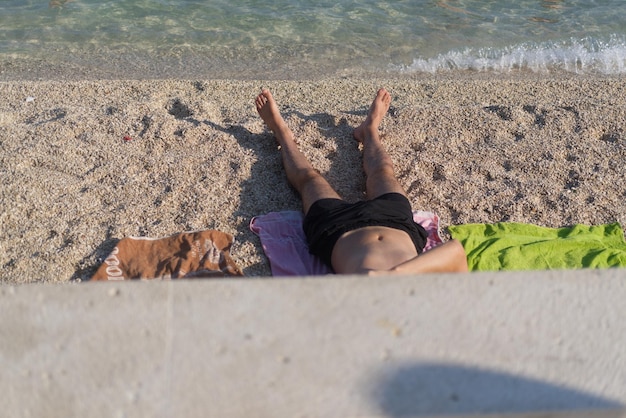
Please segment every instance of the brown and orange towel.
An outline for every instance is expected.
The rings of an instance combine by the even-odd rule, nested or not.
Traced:
[[[234,241],[233,236],[227,233],[215,230],[200,230],[202,231],[184,232],[160,239],[137,237],[128,237],[120,240],[112,251],[95,273],[91,280],[164,279],[172,279],[204,277],[243,276],[243,273],[230,256],[230,249]]]

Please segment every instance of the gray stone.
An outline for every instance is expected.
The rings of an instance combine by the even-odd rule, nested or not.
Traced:
[[[0,286],[0,387],[2,416],[18,417],[355,417],[386,417],[463,416],[486,414],[553,417],[560,416],[622,417],[626,396],[626,322],[624,318],[626,295],[626,269],[394,277],[254,278],[158,282],[89,283],[66,285]]]

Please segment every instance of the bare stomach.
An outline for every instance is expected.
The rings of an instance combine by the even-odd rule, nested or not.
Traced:
[[[410,237],[407,232],[392,228],[381,226],[369,226],[345,233],[337,241],[333,250],[331,259],[334,271],[339,274],[362,274],[374,270],[388,270],[417,256],[417,251]]]

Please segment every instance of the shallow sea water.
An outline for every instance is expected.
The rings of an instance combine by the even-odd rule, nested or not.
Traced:
[[[258,78],[299,78],[358,75],[364,72],[389,75],[445,73],[459,71],[508,73],[518,71],[590,74],[622,74],[626,72],[626,2],[622,0],[434,0],[430,1],[322,0],[114,0],[3,0],[0,6],[0,78],[10,78],[16,75],[44,77],[46,71],[71,74],[75,76],[153,78],[159,77]]]

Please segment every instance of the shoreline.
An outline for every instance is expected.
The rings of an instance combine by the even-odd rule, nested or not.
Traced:
[[[442,228],[460,223],[526,222],[549,227],[617,222],[626,225],[626,81],[616,76],[477,75],[465,77],[459,75],[365,79],[357,77],[310,80],[154,80],[0,81],[0,156],[2,163],[0,263],[3,267],[2,283],[57,282],[89,278],[118,239],[128,236],[162,237],[189,230],[218,229],[236,236],[231,255],[247,276],[269,276],[270,270],[257,237],[247,228],[252,217],[273,211],[300,210],[300,201],[286,181],[276,147],[252,103],[261,86],[271,88],[304,153],[346,200],[361,199],[364,181],[358,148],[350,132],[362,120],[378,87],[385,86],[393,96],[392,108],[382,124],[385,145],[396,165],[396,172],[415,209],[431,210],[439,215]]]
[[[371,79],[404,81],[449,80],[548,80],[581,79],[585,80],[604,79],[620,79],[624,73],[615,73],[615,68],[599,68],[581,63],[574,65],[549,65],[537,68],[527,67],[512,67],[508,70],[480,69],[440,68],[434,72],[423,70],[402,69],[397,65],[372,63],[344,58],[322,62],[314,61],[281,62],[277,65],[276,60],[251,58],[247,61],[235,62],[199,57],[177,60],[158,59],[151,55],[124,57],[117,55],[97,58],[72,54],[64,59],[56,61],[53,57],[10,57],[0,60],[0,82],[57,81],[62,82],[101,81],[157,81],[168,80],[187,81],[191,80],[250,81],[261,80],[304,82],[332,80],[367,80]]]

